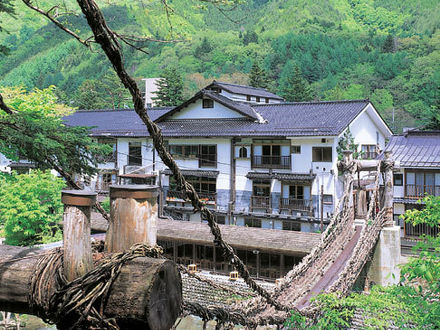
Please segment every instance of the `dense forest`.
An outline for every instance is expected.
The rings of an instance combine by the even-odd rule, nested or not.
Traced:
[[[125,60],[130,71],[140,82],[142,78],[161,76],[165,69],[173,68],[179,70],[184,80],[184,96],[187,97],[214,79],[245,84],[249,83],[249,75],[255,62],[259,64],[267,77],[269,89],[282,95],[293,75],[301,75],[301,82],[310,88],[314,100],[325,100],[369,98],[396,133],[406,126],[440,128],[440,2],[436,0],[316,0],[247,0],[241,5],[222,10],[195,0],[181,0],[167,1],[173,10],[168,17],[161,1],[107,1],[100,3],[111,27],[121,33],[173,41],[168,43],[147,41],[136,44],[145,48],[146,54],[125,45]],[[96,46],[92,52],[18,1],[15,1],[15,18],[3,13],[0,18],[4,30],[0,35],[0,43],[9,49],[8,53],[0,56],[0,87],[21,86],[28,90],[56,85],[58,97],[73,107],[118,107],[131,106],[129,100],[113,74],[106,59]],[[85,20],[79,15],[68,15],[60,19],[86,38],[88,30]],[[50,8],[55,1],[39,1],[39,6]],[[74,4],[72,0],[65,0],[64,5]]]

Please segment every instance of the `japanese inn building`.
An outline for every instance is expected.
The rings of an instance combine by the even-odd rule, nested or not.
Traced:
[[[342,185],[338,178],[336,147],[344,132],[349,129],[364,158],[374,158],[385,146],[385,141],[392,133],[372,104],[367,100],[286,103],[281,97],[263,89],[214,81],[185,102],[175,107],[163,108],[148,108],[148,114],[161,128],[168,148],[188,181],[192,183],[200,196],[215,213],[219,223],[241,226],[308,232],[318,231],[322,205],[324,222],[328,221],[334,211],[342,192]],[[78,111],[64,119],[67,125],[90,126],[92,134],[98,141],[113,146],[113,153],[101,160],[99,175],[83,183],[99,193],[107,193],[109,184],[120,183],[150,183],[159,185],[162,190],[161,202],[164,214],[174,219],[199,223],[203,221],[186,200],[155,150],[146,128],[133,109]]]

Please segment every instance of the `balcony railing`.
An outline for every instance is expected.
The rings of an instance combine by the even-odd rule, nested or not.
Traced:
[[[102,164],[103,163],[116,162],[116,152],[113,152],[107,155],[102,155],[97,157],[97,162]]]
[[[290,169],[291,167],[291,157],[289,156],[266,156],[262,155],[264,156],[253,156],[253,167],[256,168],[264,168],[285,169]]]
[[[185,198],[183,191],[169,190],[167,193],[167,201],[187,201],[189,200]],[[216,202],[216,193],[198,192],[197,193],[198,195],[201,200],[208,203],[212,204]]]
[[[253,211],[255,209],[265,209],[267,213],[268,212],[271,210],[271,197],[269,196],[251,196],[251,211]]]
[[[361,158],[364,159],[376,159],[377,155],[377,152],[362,152],[361,154]]]
[[[440,185],[417,185],[407,184],[406,187],[406,197],[409,198],[423,198],[425,195],[429,195],[440,196]]]
[[[420,224],[413,226],[412,224],[406,223],[404,225],[404,233],[405,237],[418,237],[423,235],[427,235],[435,237],[439,235],[440,231],[440,227],[436,226],[432,227],[426,224]]]
[[[312,201],[307,199],[284,198],[283,198],[281,198],[281,202],[280,209],[285,209],[295,211],[305,211],[310,212],[312,209]]]

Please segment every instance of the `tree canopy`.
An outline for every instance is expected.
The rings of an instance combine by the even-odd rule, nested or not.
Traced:
[[[155,92],[156,96],[152,98],[155,102],[157,106],[175,106],[179,104],[184,101],[183,94],[183,82],[182,77],[178,69],[174,67],[172,67],[164,70],[160,78],[157,83],[158,90]]]

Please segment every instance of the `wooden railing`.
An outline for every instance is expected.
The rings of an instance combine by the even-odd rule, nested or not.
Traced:
[[[255,209],[255,208],[260,209],[266,209],[267,212],[269,212],[271,208],[271,197],[269,196],[251,196],[251,211]]]
[[[281,198],[280,207],[280,209],[284,209],[302,211],[306,211],[310,212],[312,209],[312,201],[308,199],[304,199],[286,198]]]
[[[407,183],[405,192],[406,190],[405,196],[408,198],[421,198],[425,196],[425,195],[429,195],[440,196],[440,186],[438,185],[416,185],[408,184]]]
[[[289,156],[253,156],[253,164],[252,164],[254,168],[264,168],[285,169],[290,169],[291,167],[291,157]]]
[[[172,190],[168,190],[167,195],[167,201],[172,201],[173,199],[186,200],[184,195],[183,192],[179,191]],[[197,193],[202,201],[211,202],[216,202],[216,193],[198,192]]]
[[[426,224],[419,224],[414,226],[408,223],[404,223],[404,236],[407,237],[418,237],[423,235],[434,236],[432,237],[438,236],[438,235],[440,231],[440,227],[436,226],[432,227]]]

